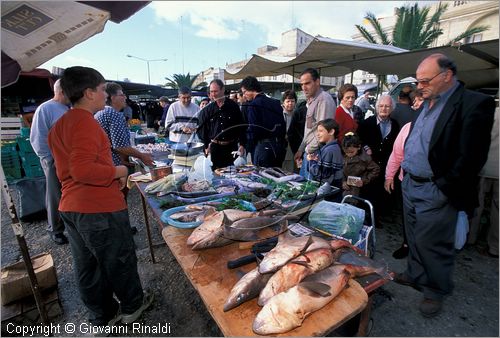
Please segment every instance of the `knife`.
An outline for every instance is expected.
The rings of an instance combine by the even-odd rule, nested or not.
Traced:
[[[227,268],[230,269],[238,268],[238,267],[252,263],[257,261],[257,259],[261,260],[264,257],[262,253],[255,253],[257,254],[252,254],[240,257],[234,260],[228,261],[227,264]]]

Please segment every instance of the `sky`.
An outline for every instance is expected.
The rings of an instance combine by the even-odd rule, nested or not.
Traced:
[[[139,83],[148,83],[147,62],[128,57],[130,55],[149,60],[167,59],[167,61],[149,61],[151,84],[165,84],[173,74],[196,74],[211,67],[225,67],[226,63],[232,63],[247,59],[257,52],[257,48],[267,45],[281,46],[281,33],[292,29],[298,28],[311,35],[337,39],[352,40],[352,36],[358,32],[354,24],[363,24],[363,18],[369,10],[379,17],[393,16],[394,8],[409,2],[401,1],[154,1],[128,19],[119,24],[108,21],[103,32],[99,33],[39,66],[52,71],[53,66],[64,68],[77,65],[95,68],[109,80],[128,80]]]

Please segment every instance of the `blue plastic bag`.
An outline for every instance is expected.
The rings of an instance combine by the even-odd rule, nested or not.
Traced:
[[[455,249],[459,250],[463,248],[467,239],[467,235],[469,231],[469,224],[467,214],[463,211],[459,211],[457,219],[456,229],[455,236]]]

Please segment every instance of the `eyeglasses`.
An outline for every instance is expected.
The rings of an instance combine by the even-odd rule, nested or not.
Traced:
[[[445,72],[446,71],[442,71],[440,72],[430,79],[427,79],[417,80],[416,83],[425,86],[429,85],[432,80],[441,74]]]

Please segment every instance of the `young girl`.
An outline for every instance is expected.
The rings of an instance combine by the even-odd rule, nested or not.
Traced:
[[[332,119],[326,119],[318,122],[316,134],[321,147],[315,153],[306,155],[309,162],[309,171],[313,178],[313,179],[322,183],[328,182],[332,186],[339,188],[342,188],[342,179],[343,175],[342,170],[343,160],[341,150],[336,140],[339,129],[339,125]]]
[[[366,185],[379,176],[380,171],[380,167],[372,160],[370,156],[365,153],[362,148],[362,143],[358,135],[357,135],[352,132],[349,132],[344,135],[342,146],[344,153],[343,178],[342,187],[344,191],[343,196],[350,194],[350,195],[359,196],[361,187]]]

